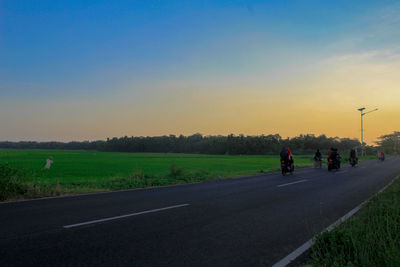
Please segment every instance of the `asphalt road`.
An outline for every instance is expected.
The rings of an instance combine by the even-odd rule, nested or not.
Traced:
[[[127,266],[271,266],[342,216],[378,191],[400,173],[400,158],[389,158],[385,162],[371,161],[364,162],[355,168],[344,166],[341,171],[329,173],[326,168],[297,170],[294,175],[284,177],[276,173],[242,178],[176,186],[58,198],[0,204],[0,266]]]

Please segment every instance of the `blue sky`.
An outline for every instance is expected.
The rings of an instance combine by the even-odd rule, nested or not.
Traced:
[[[0,102],[3,106],[0,121],[10,129],[1,139],[79,139],[104,138],[108,135],[142,135],[167,134],[174,130],[143,126],[140,130],[114,126],[115,131],[103,131],[97,135],[88,130],[70,135],[63,135],[52,128],[55,120],[61,125],[73,125],[73,121],[84,125],[85,121],[77,115],[58,112],[59,120],[41,111],[34,111],[48,104],[52,109],[55,102],[59,102],[64,109],[75,109],[75,102],[88,102],[87,109],[81,109],[80,113],[88,114],[87,123],[91,120],[89,116],[104,115],[89,104],[117,106],[131,96],[133,105],[154,105],[154,101],[145,95],[150,91],[152,95],[175,95],[182,102],[193,101],[191,96],[181,97],[188,92],[204,92],[227,91],[256,90],[268,82],[280,85],[261,89],[273,96],[282,88],[282,81],[294,79],[299,83],[331,58],[349,55],[368,53],[372,51],[397,51],[400,37],[398,13],[400,6],[394,1],[32,1],[2,0],[0,4]],[[26,125],[27,116],[38,117],[49,123],[41,122],[50,134],[41,137],[27,126],[14,124],[17,119]],[[213,133],[217,132],[205,127],[201,128],[179,127],[174,131]],[[155,109],[161,109],[169,103],[159,98]],[[243,133],[261,133],[261,129],[254,130],[243,126]],[[240,127],[227,125],[226,131],[240,131]],[[387,61],[380,52],[375,60]],[[297,91],[294,87],[286,86],[288,91]],[[124,109],[135,114],[141,111]],[[298,131],[306,132],[307,128]]]

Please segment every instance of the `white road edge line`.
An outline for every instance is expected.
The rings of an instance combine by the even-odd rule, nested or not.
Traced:
[[[150,213],[152,213],[166,210],[171,209],[188,206],[191,204],[179,204],[181,205],[176,205],[167,207],[149,210],[139,212],[123,215],[112,217],[94,220],[80,223],[68,225],[63,226],[63,228],[69,229],[70,228],[77,227],[85,225],[108,221],[124,218],[134,216]]]
[[[310,248],[314,243],[313,239],[318,235],[315,235],[314,237],[307,241],[302,245],[282,259],[273,265],[271,266],[274,267],[282,267],[286,266]],[[369,201],[375,196],[383,191],[392,184],[395,180],[399,178],[400,176],[397,176],[388,184],[381,189],[375,194],[347,213],[332,224],[326,228],[320,233],[327,231],[329,232],[349,218],[351,217],[360,210],[363,205],[364,205]]]
[[[299,181],[283,184],[276,186],[278,187],[282,187],[290,185],[304,182],[309,181],[306,179],[304,179]]]

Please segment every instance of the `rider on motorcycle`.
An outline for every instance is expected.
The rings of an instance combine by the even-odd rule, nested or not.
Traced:
[[[320,161],[322,159],[322,155],[319,150],[318,148],[316,154],[315,152],[314,160],[316,161]]]
[[[321,167],[322,161],[322,155],[319,150],[318,148],[317,150],[314,157],[314,167]]]
[[[378,159],[382,161],[385,159],[385,154],[383,150],[379,152],[378,153]]]
[[[289,148],[285,146],[283,146],[281,151],[280,154],[281,161],[284,161],[291,165],[294,163],[293,157],[291,152]]]
[[[340,168],[340,156],[338,152],[338,149],[336,148],[331,148],[331,149],[328,153],[328,160],[332,160],[333,163],[337,164],[337,167]]]
[[[357,154],[355,149],[351,149],[350,151],[350,155],[349,160],[350,164],[353,166],[357,164],[358,160]]]
[[[350,158],[357,158],[356,152],[355,149],[351,149],[350,152]]]
[[[284,161],[288,160],[288,152],[285,146],[283,146],[281,150],[280,155],[281,161]]]
[[[331,155],[334,150],[334,149],[332,146],[328,152],[328,160],[331,159]]]
[[[289,148],[283,146],[281,151],[280,154],[281,162],[281,166],[282,174],[284,175],[288,172],[293,173],[294,170],[293,157]]]

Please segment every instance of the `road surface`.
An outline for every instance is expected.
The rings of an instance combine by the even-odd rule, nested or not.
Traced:
[[[400,158],[393,157],[384,162],[372,161],[363,162],[354,168],[344,165],[341,171],[329,173],[326,168],[297,170],[294,175],[283,177],[277,173],[241,178],[175,186],[47,199],[0,204],[0,266],[128,266],[271,266],[382,188],[400,173]]]

